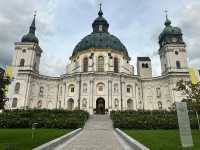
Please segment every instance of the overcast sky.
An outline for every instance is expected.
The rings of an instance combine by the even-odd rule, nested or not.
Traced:
[[[72,52],[75,46],[81,39],[92,31],[91,24],[97,16],[99,8],[98,3],[103,2],[103,8],[104,16],[110,24],[109,32],[118,37],[124,44],[127,48],[130,56],[132,59],[131,63],[136,67],[136,56],[150,56],[152,61],[153,75],[160,75],[160,62],[158,54],[158,37],[164,28],[165,15],[164,10],[167,9],[169,13],[168,13],[173,26],[178,26],[182,29],[187,47],[189,66],[200,69],[200,12],[200,0],[119,0],[41,0],[0,0],[0,66],[4,66],[11,63],[14,50],[14,42],[20,41],[23,35],[27,33],[33,18],[34,11],[37,10],[37,18],[36,22],[37,28],[36,34],[40,41],[40,45],[43,50],[41,61],[40,70],[42,74],[56,76],[65,72],[65,67]]]

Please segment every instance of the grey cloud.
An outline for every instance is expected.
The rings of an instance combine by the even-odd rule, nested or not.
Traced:
[[[13,51],[14,49],[14,42],[19,41],[20,41],[22,36],[27,33],[33,17],[33,13],[36,8],[39,7],[37,1],[33,0],[28,1],[22,0],[7,0],[5,1],[0,1],[0,34],[0,64],[4,66],[11,63]],[[50,33],[48,31],[49,29],[46,22],[39,20],[40,21],[40,25],[39,27],[41,30],[40,34],[46,34]]]
[[[182,16],[179,23],[181,28],[183,29],[184,36],[185,42],[186,40],[188,54],[189,58],[189,63],[192,67],[196,67],[198,70],[200,67],[200,29],[200,18],[199,14],[200,6],[200,2],[196,2],[198,3],[187,4],[181,13],[181,17]]]
[[[38,8],[37,27],[37,36],[39,37],[41,46],[44,50],[41,62],[41,71],[46,74],[57,75],[63,72],[68,58],[74,47],[83,37],[91,32],[91,24],[97,15],[99,1],[93,0],[69,0],[65,1],[49,0],[9,0],[0,2],[0,64],[5,64],[11,62],[13,50],[13,43],[20,40],[23,35],[28,32],[28,28],[32,20],[33,11]],[[153,66],[152,66],[154,74],[158,75],[160,72],[160,67],[157,67],[160,62],[159,57],[157,53],[158,49],[158,35],[164,27],[163,23],[164,19],[162,14],[158,15],[159,10],[161,14],[161,9],[170,8],[173,14],[175,9],[181,13],[177,19],[179,20],[179,25],[183,30],[184,34],[184,38],[188,46],[188,52],[190,60],[190,64],[200,67],[197,63],[200,56],[199,50],[198,49],[200,46],[198,41],[200,40],[199,31],[200,24],[199,21],[199,16],[198,11],[200,8],[197,3],[193,4],[185,0],[184,7],[181,5],[176,7],[175,4],[179,2],[171,0],[163,3],[157,0],[153,0],[153,2],[149,2],[137,0],[118,1],[116,5],[115,0],[101,0],[103,4],[104,17],[110,22],[110,32],[120,38],[122,42],[126,45],[133,60],[134,66],[136,61],[136,57],[146,55],[151,56]],[[156,5],[153,5],[155,1]],[[192,5],[189,8],[188,5]]]

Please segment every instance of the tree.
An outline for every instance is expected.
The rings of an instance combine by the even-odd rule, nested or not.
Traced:
[[[185,98],[181,101],[187,102],[188,108],[191,110],[196,111],[200,111],[200,82],[197,82],[197,84],[193,84],[191,81],[187,81],[179,80],[181,81],[177,82],[175,90],[178,91],[182,92],[185,96],[186,94],[186,98]]]
[[[8,100],[6,96],[7,89],[6,88],[10,83],[10,79],[7,77],[1,76],[0,79],[0,110],[3,109],[4,109],[6,101]]]

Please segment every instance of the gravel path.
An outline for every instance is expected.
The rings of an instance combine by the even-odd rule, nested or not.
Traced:
[[[67,142],[55,149],[58,150],[126,150],[130,149],[123,140],[118,137],[115,133],[112,126],[112,122],[109,117],[108,115],[91,115],[89,120],[87,122],[82,132]]]

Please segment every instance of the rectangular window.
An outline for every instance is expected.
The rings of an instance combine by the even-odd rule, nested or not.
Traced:
[[[42,97],[44,96],[44,87],[40,87],[39,96]]]
[[[156,88],[157,99],[158,98],[162,97],[161,96],[161,89],[160,88]]]
[[[74,93],[74,87],[72,87],[71,90],[72,93]]]
[[[103,26],[101,25],[99,25],[99,31],[103,31]]]
[[[176,67],[177,69],[181,69],[181,66],[180,61],[176,61]]]
[[[101,86],[99,86],[99,91],[102,92],[103,91],[103,87]]]

